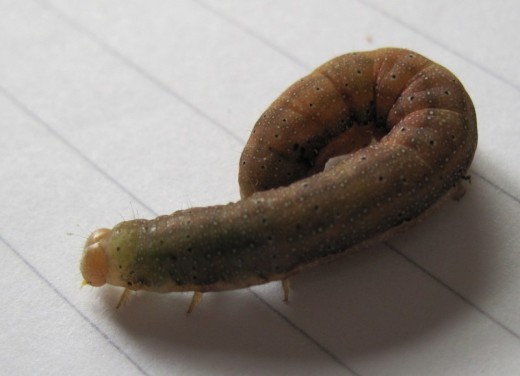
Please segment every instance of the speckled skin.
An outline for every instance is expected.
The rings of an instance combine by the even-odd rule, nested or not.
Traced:
[[[241,157],[239,178],[242,200],[226,205],[184,210],[152,220],[134,220],[121,223],[97,241],[107,255],[109,273],[106,282],[134,290],[169,291],[214,291],[238,288],[285,278],[308,267],[332,259],[355,246],[385,235],[419,217],[444,197],[464,178],[473,158],[477,143],[476,117],[473,105],[462,85],[450,71],[413,52],[401,49],[382,49],[373,51],[347,54],[329,61],[287,89],[265,112],[255,126]]]

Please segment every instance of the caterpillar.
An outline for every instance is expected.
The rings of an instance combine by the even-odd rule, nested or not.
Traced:
[[[450,71],[419,54],[405,49],[385,48],[372,51],[350,53],[332,59],[292,85],[265,111],[254,127],[240,158],[239,175],[241,200],[228,204],[182,210],[150,220],[137,219],[119,223],[112,229],[98,229],[86,240],[80,266],[86,284],[98,287],[107,283],[125,288],[120,304],[130,291],[141,290],[159,292],[194,291],[190,312],[205,292],[235,289],[281,280],[287,297],[290,277],[313,266],[321,264],[376,240],[381,240],[421,219],[447,197],[461,197],[461,184],[473,159],[477,144],[476,114],[472,101],[461,83]]]

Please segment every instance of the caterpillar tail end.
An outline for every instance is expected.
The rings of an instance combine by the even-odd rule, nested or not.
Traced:
[[[462,183],[463,182],[459,182],[452,190],[451,196],[453,200],[458,201],[460,201],[465,194],[466,192],[466,190]]]
[[[102,228],[95,231],[89,236],[85,244],[83,254],[80,265],[80,270],[84,279],[83,284],[87,284],[93,286],[103,286],[107,281],[107,276],[109,271],[107,255],[103,246],[103,240],[110,236],[111,230]]]

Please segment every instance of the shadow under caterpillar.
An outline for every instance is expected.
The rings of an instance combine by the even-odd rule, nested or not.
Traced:
[[[80,268],[87,285],[100,286],[107,283],[125,288],[120,304],[132,289],[158,292],[195,291],[189,312],[206,292],[241,288],[282,279],[287,299],[289,277],[303,270],[330,260],[368,242],[385,239],[390,234],[417,221],[448,196],[461,196],[461,180],[465,179],[477,146],[476,116],[472,102],[459,80],[447,69],[414,52],[404,49],[387,48],[366,52],[349,53],[330,60],[291,86],[266,110],[255,126],[240,159],[239,182],[242,199],[230,204],[184,210],[150,220],[133,220],[120,223],[112,229],[98,229],[86,241]]]

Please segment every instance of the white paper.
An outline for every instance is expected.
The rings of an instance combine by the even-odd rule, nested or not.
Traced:
[[[0,1],[0,123],[0,241],[2,286],[0,293],[4,308],[0,314],[0,356],[1,374],[152,375],[520,375],[520,153],[520,112],[520,51],[518,43],[520,4],[516,1],[326,1],[221,1],[67,0],[29,1]],[[258,116],[286,87],[314,67],[341,53],[391,46],[411,48],[448,67],[461,79],[474,101],[478,117],[479,143],[466,196],[459,202],[449,202],[428,220],[383,244],[295,277],[289,304],[283,302],[279,283],[208,295],[190,316],[185,314],[190,294],[134,294],[122,309],[115,309],[120,289],[80,287],[79,261],[85,237],[93,230],[136,217],[150,218],[184,208],[230,202],[239,199],[237,179],[239,154]]]

